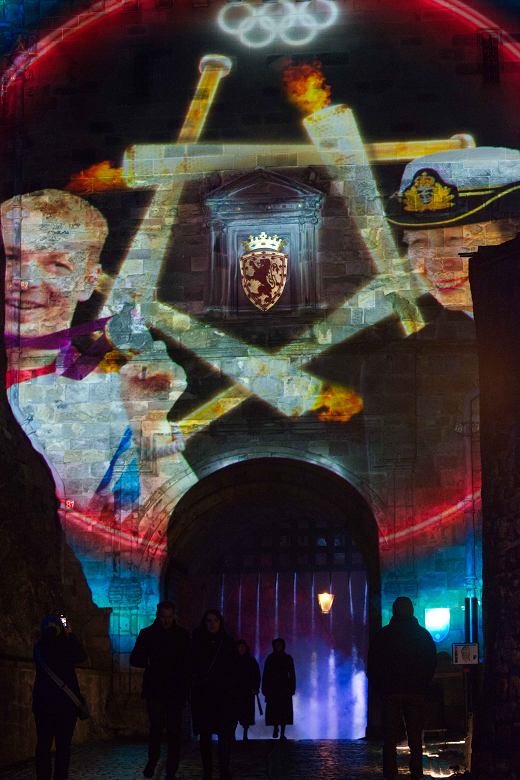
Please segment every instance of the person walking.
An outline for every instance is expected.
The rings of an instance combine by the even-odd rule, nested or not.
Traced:
[[[248,741],[248,730],[250,726],[255,724],[255,697],[259,694],[261,679],[260,669],[257,661],[250,653],[250,649],[245,640],[238,640],[237,645],[239,654],[238,665],[238,681],[237,685],[238,695],[238,721],[243,728],[243,740]]]
[[[204,613],[200,626],[193,632],[191,648],[192,673],[191,706],[193,730],[196,735],[200,735],[200,747],[203,770],[203,780],[212,780],[212,734],[218,735],[218,748],[220,780],[230,780],[230,749],[237,723],[237,690],[239,654],[235,642],[226,632],[222,615],[215,610],[209,610]]]
[[[36,669],[36,675],[32,693],[33,697],[32,709],[35,720],[37,739],[35,754],[36,776],[37,780],[51,780],[51,750],[54,739],[55,745],[55,757],[54,780],[67,780],[68,774],[72,739],[78,715],[78,707],[64,687],[66,686],[78,701],[82,699],[76,674],[75,666],[87,659],[87,654],[79,641],[72,632],[70,624],[64,623],[57,615],[48,615],[41,624],[41,637],[34,647],[33,653]]]
[[[396,780],[398,774],[396,749],[404,716],[410,753],[410,772],[412,780],[423,777],[422,756],[422,739],[424,700],[427,688],[433,677],[436,666],[436,647],[430,633],[420,625],[414,615],[413,603],[406,597],[399,597],[393,603],[393,616],[388,625],[382,628],[370,642],[368,655],[367,674],[370,684],[380,694],[383,740],[383,773],[385,780]]]
[[[280,733],[280,740],[286,740],[285,731],[286,725],[293,725],[293,712],[292,697],[295,693],[296,687],[296,681],[294,663],[292,657],[285,652],[285,642],[281,637],[272,641],[273,651],[266,659],[262,679],[262,692],[265,698],[266,704],[265,722],[266,726],[273,726],[273,738],[277,738]]]
[[[144,777],[149,778],[153,777],[161,750],[161,740],[165,723],[167,735],[167,749],[166,780],[174,780],[179,764],[182,735],[182,715],[189,691],[189,633],[175,622],[175,605],[170,601],[162,601],[157,606],[157,617],[152,625],[140,631],[137,640],[130,656],[130,665],[145,669],[142,690],[142,696],[146,701],[149,722],[148,761],[143,771]]]

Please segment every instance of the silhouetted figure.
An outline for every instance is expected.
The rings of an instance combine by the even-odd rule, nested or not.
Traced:
[[[72,739],[78,715],[78,707],[60,683],[65,684],[76,698],[82,700],[75,669],[75,665],[87,659],[87,654],[79,641],[72,632],[70,624],[63,625],[59,617],[54,615],[48,615],[43,621],[41,627],[41,639],[35,644],[33,654],[36,667],[36,675],[33,690],[33,711],[36,725],[37,741],[35,753],[36,775],[37,780],[51,780],[51,751],[53,740],[55,741],[55,757],[54,780],[67,780],[68,774]],[[44,668],[43,663],[61,682],[55,681]]]
[[[266,659],[262,679],[262,692],[266,701],[265,726],[273,726],[273,738],[277,738],[280,732],[280,740],[285,740],[285,726],[293,724],[293,712],[292,697],[295,693],[296,687],[296,682],[293,658],[285,652],[285,640],[278,638],[272,641],[273,651]]]
[[[239,655],[235,642],[226,632],[222,616],[215,610],[209,610],[204,613],[200,626],[193,633],[191,647],[192,676],[191,703],[193,730],[196,735],[200,735],[200,748],[203,767],[203,780],[210,780],[212,776],[212,734],[218,735],[218,748],[220,780],[229,780],[231,776],[229,769],[231,744],[237,724],[237,670]]]
[[[240,656],[238,662],[238,676],[237,681],[238,703],[238,721],[243,728],[243,740],[248,740],[248,728],[255,723],[255,697],[259,694],[261,679],[260,669],[257,661],[250,653],[250,648],[244,640],[238,640],[237,645]]]
[[[148,761],[143,771],[144,777],[152,777],[161,752],[161,741],[165,723],[166,727],[168,748],[166,770],[166,780],[174,780],[179,763],[182,735],[182,714],[189,692],[189,634],[187,630],[178,626],[174,618],[175,606],[170,600],[158,603],[156,619],[152,625],[140,631],[135,645],[130,657],[130,665],[145,669],[142,690],[142,696],[146,701],[149,725]]]
[[[383,739],[383,774],[386,780],[395,780],[398,775],[396,751],[403,716],[405,722],[410,752],[410,773],[413,780],[423,777],[422,760],[422,736],[424,701],[427,688],[434,674],[436,666],[436,650],[434,642],[428,631],[419,625],[413,614],[413,604],[408,597],[399,597],[393,603],[393,618],[370,642],[368,657],[367,676],[374,689],[379,692],[381,699]]]

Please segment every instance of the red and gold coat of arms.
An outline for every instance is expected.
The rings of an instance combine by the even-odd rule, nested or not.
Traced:
[[[287,280],[288,270],[288,256],[279,251],[285,245],[286,240],[277,238],[279,236],[269,237],[263,232],[257,237],[250,236],[249,240],[242,242],[247,251],[240,259],[240,269],[243,288],[247,297],[256,307],[263,311],[267,311],[278,301],[282,294]]]

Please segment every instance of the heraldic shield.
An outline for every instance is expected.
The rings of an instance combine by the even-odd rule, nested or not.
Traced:
[[[256,307],[263,311],[267,311],[278,301],[282,294],[286,283],[288,271],[288,256],[279,251],[286,244],[286,239],[281,239],[277,236],[269,237],[263,231],[258,237],[250,236],[248,241],[242,242],[247,251],[240,259],[240,269],[243,288],[247,297]]]

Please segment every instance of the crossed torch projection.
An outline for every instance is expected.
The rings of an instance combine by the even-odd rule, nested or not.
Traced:
[[[247,169],[257,155],[287,153],[296,154],[299,165],[326,165],[333,179],[343,179],[346,199],[357,197],[356,182],[342,175],[351,165],[364,165],[370,173],[370,162],[406,161],[425,154],[475,145],[471,136],[455,136],[450,140],[363,144],[352,111],[346,106],[329,106],[305,118],[303,123],[312,143],[263,147],[259,145],[205,145],[197,143],[220,82],[231,70],[231,61],[223,55],[207,55],[199,62],[200,79],[176,144],[133,146],[126,150],[123,165],[124,177],[129,187],[156,185],[155,194],[115,281],[104,280],[103,292],[108,295],[102,316],[108,316],[123,304],[132,303],[134,310],[144,321],[202,357],[233,379],[234,385],[180,421],[184,434],[190,436],[252,395],[259,396],[288,416],[298,416],[312,407],[321,391],[322,384],[302,368],[311,358],[363,328],[396,311],[406,334],[417,332],[424,324],[415,299],[424,289],[415,276],[405,269],[386,220],[377,186],[371,173],[364,180],[364,196],[371,201],[371,216],[357,217],[353,209],[351,214],[379,271],[379,276],[343,305],[364,307],[364,321],[346,331],[339,324],[338,309],[322,320],[319,327],[330,332],[324,345],[309,332],[271,356],[195,320],[172,307],[152,300],[172,228],[177,220],[177,209],[184,183],[215,171],[228,168]],[[380,293],[381,305],[376,309],[371,303],[365,304],[375,292]]]

